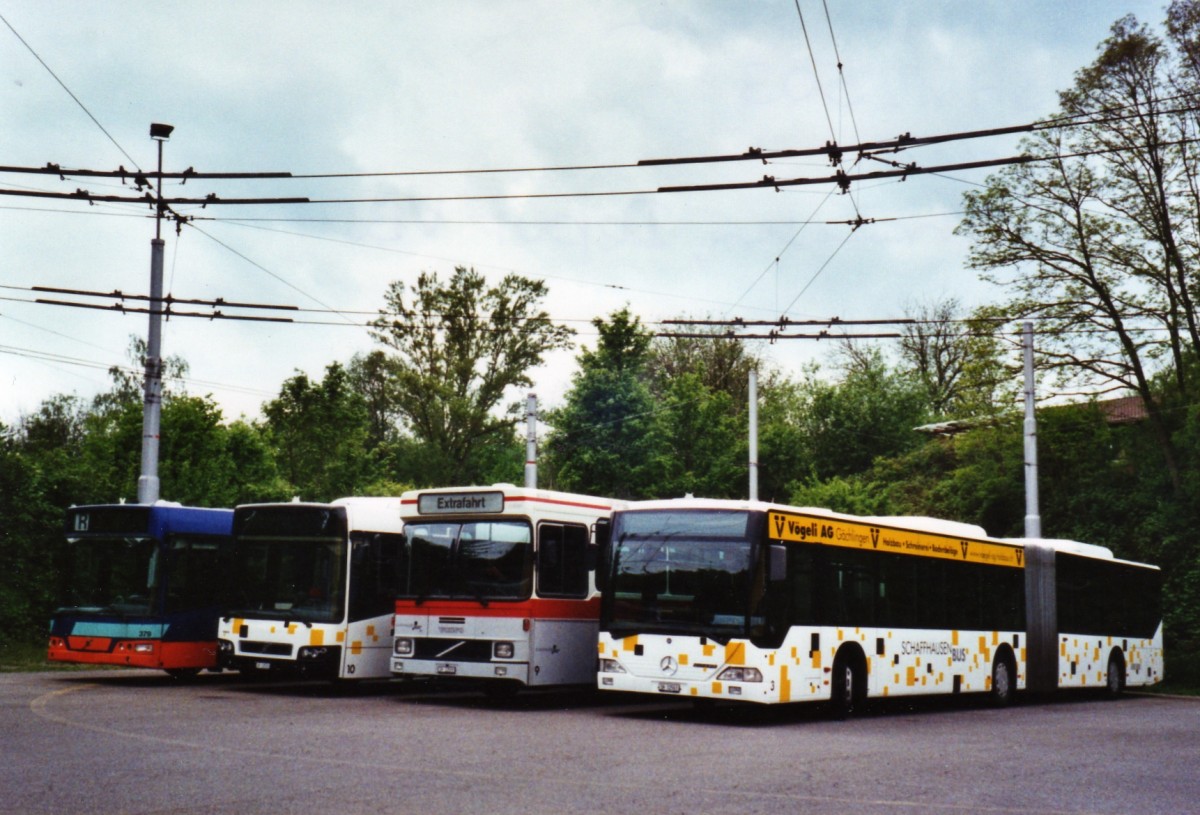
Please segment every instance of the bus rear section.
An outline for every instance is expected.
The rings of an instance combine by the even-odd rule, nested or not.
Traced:
[[[329,679],[388,678],[396,562],[403,540],[399,498],[351,497],[325,504],[305,503],[247,505],[236,508],[234,521],[235,559],[231,577],[235,591],[220,620],[220,648],[222,664],[250,676],[284,676]]]
[[[48,657],[49,661],[162,669],[175,676],[191,676],[205,669],[217,669],[217,627],[222,599],[220,592],[232,556],[232,510],[183,507],[176,503],[160,501],[150,505],[96,505],[73,507],[67,511],[65,531],[67,550],[60,606],[51,617]]]
[[[603,594],[599,648],[601,689],[686,697],[774,703],[827,700],[846,710],[868,697],[986,692],[998,703],[1009,703],[1017,690],[1039,687],[1030,681],[1043,651],[1052,687],[1147,685],[1161,680],[1161,623],[1155,567],[1117,562],[1105,548],[1067,542],[996,540],[977,527],[929,518],[859,518],[821,510],[747,502],[686,500],[636,503],[614,515],[611,547],[601,567]],[[1112,581],[1128,578],[1130,568],[1141,571],[1134,599],[1119,604],[1111,598]],[[1057,585],[1072,584],[1054,597],[1055,573],[1026,552],[1039,549],[1060,565]],[[1027,623],[1039,602],[1050,607],[1041,624]],[[1052,594],[1036,598],[1027,586],[1050,585]],[[1069,610],[1067,600],[1091,611]]]
[[[615,502],[598,497],[496,484],[491,487],[414,491],[404,494],[406,548],[401,559],[399,592],[395,605],[395,636],[391,670],[395,675],[479,680],[489,692],[508,692],[527,686],[584,685],[595,682],[599,602],[593,576],[596,524],[607,523]]]

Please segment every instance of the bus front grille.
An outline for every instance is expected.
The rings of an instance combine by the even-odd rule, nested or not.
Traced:
[[[470,640],[450,638],[417,638],[415,642],[415,659],[469,662],[490,662],[492,658],[492,648],[493,644],[491,640]]]
[[[249,641],[244,640],[237,643],[240,653],[256,654],[274,656],[292,657],[292,645],[287,643],[278,643],[255,641]]]

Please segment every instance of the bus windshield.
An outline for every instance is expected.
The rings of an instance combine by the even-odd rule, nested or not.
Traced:
[[[235,573],[239,581],[229,613],[234,616],[275,618],[301,622],[339,622],[343,619],[345,604],[345,565],[347,558],[346,538],[307,538],[240,539],[236,548]]]
[[[111,537],[71,537],[67,538],[66,603],[60,610],[124,615],[149,614],[158,612],[159,559],[157,545],[153,539],[143,536],[115,536]]]
[[[749,515],[743,511],[652,511],[620,513],[614,525],[610,585],[606,591],[605,628],[612,633],[683,633],[707,635],[719,640],[742,635],[748,631],[751,587],[754,578],[753,549],[748,531]]]
[[[239,507],[234,516],[235,553],[234,558],[235,587],[227,613],[233,616],[276,619],[308,623],[341,621],[345,618],[348,548],[348,524],[345,508],[296,504]]]
[[[442,599],[513,600],[529,598],[532,586],[532,539],[530,523],[522,520],[443,522],[405,524],[407,572],[401,576],[400,596],[422,600],[432,598]]]

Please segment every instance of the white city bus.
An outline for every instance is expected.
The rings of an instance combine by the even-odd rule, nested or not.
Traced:
[[[591,496],[499,484],[487,487],[437,489],[406,492],[402,497],[406,545],[401,558],[399,589],[395,603],[393,673],[402,676],[451,677],[487,680],[487,692],[510,692],[522,687],[595,683],[599,601],[593,575],[596,553],[596,525],[606,523],[617,501]]]
[[[243,505],[234,509],[234,562],[232,598],[220,621],[218,646],[222,665],[249,674],[287,674],[333,679],[388,678],[395,575],[404,537],[399,498],[349,497],[329,503],[290,503]]]
[[[763,703],[829,700],[844,710],[868,697],[981,692],[1004,704],[1019,690],[1098,687],[1117,693],[1126,686],[1155,685],[1163,676],[1160,573],[1157,567],[1117,560],[1107,548],[1067,541],[992,539],[976,526],[919,517],[870,518],[758,502],[681,499],[633,503],[614,514],[610,540],[598,572],[603,586],[598,681],[600,689]]]

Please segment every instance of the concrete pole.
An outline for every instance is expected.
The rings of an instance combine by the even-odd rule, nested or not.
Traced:
[[[758,440],[757,385],[757,371],[752,367],[749,373],[748,398],[749,436],[749,463],[749,500],[758,501],[758,452],[757,448]]]
[[[1035,386],[1033,352],[1033,331],[1031,322],[1025,321],[1022,328],[1024,363],[1024,383],[1025,407],[1024,430],[1024,452],[1026,499],[1025,537],[1033,539],[1041,538],[1041,527],[1039,509],[1037,455],[1037,436],[1035,412]]]
[[[531,489],[537,489],[537,457],[536,436],[537,414],[537,401],[536,394],[531,392],[527,397],[527,410],[526,414],[527,424],[526,458],[525,467],[525,487]]]
[[[158,143],[158,164],[156,218],[156,234],[151,243],[151,273],[149,311],[149,326],[145,365],[143,428],[141,456],[141,470],[137,486],[139,504],[152,504],[160,498],[160,485],[158,470],[162,393],[161,331],[163,307],[163,266],[164,242],[161,238],[161,221],[164,207],[162,201],[162,167],[163,143],[169,136],[172,129],[169,125],[151,124],[151,135]]]

